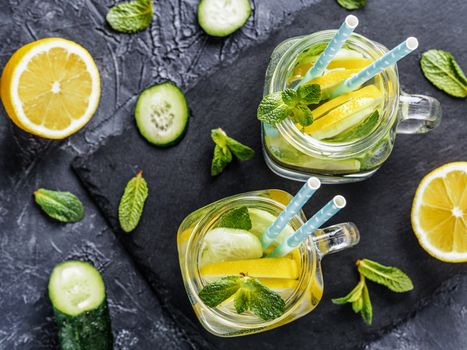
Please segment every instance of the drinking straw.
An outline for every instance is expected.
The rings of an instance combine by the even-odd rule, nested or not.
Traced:
[[[388,67],[392,65],[413,51],[418,47],[418,40],[414,37],[410,37],[380,58],[356,74],[344,81],[331,91],[329,92],[330,98],[333,98],[356,89],[364,83]]]
[[[332,40],[331,39],[326,48],[315,63],[307,72],[297,86],[297,87],[317,77],[321,76],[329,64],[333,59],[342,46],[350,35],[358,25],[359,22],[357,17],[353,15],[348,15],[335,35]]]
[[[280,245],[273,250],[267,257],[282,257],[286,255],[291,251],[299,246],[308,236],[313,234],[317,229],[331,218],[346,205],[346,201],[344,197],[340,195],[336,196],[330,201],[318,212],[303,225],[293,234],[282,241]]]
[[[287,206],[279,215],[276,219],[266,230],[263,234],[260,239],[264,250],[276,239],[286,226],[291,219],[297,214],[304,205],[320,187],[321,183],[319,179],[311,176],[303,186],[291,200]]]

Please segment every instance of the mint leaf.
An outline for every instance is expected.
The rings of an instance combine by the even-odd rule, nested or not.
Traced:
[[[281,96],[284,103],[288,105],[293,107],[298,101],[299,99],[297,93],[294,89],[286,88],[287,89],[283,90]]]
[[[342,7],[348,10],[352,10],[359,9],[363,8],[366,4],[367,2],[367,0],[337,0],[338,4]]]
[[[254,156],[255,152],[253,149],[241,143],[230,137],[227,137],[226,142],[229,149],[238,159],[242,161],[250,159]]]
[[[249,310],[263,320],[271,320],[281,316],[284,312],[285,308],[285,303],[281,296],[260,283],[257,279],[246,276],[226,276],[204,287],[199,293],[200,298],[208,307],[214,307],[218,305],[229,298],[234,294],[234,307],[239,314]]]
[[[67,223],[72,222],[77,222],[83,219],[84,215],[84,207],[80,200],[73,194],[69,192],[62,192],[49,190],[40,188],[34,192],[35,201],[48,216],[58,221]]]
[[[316,104],[320,102],[321,98],[321,89],[319,84],[306,84],[299,86],[298,90],[297,90],[299,98],[302,103],[311,104]]]
[[[261,121],[268,124],[274,125],[281,122],[288,117],[290,112],[290,108],[283,100],[282,91],[268,95],[264,96],[258,107],[257,112],[257,118]]]
[[[363,288],[365,284],[365,282],[364,278],[361,278],[359,282],[353,290],[349,292],[346,296],[332,299],[333,304],[339,304],[352,303],[361,299],[362,291]]]
[[[368,279],[376,283],[381,284],[385,286],[391,290],[395,292],[406,292],[412,290],[414,287],[412,282],[410,278],[403,272],[399,269],[395,267],[385,266],[375,262],[367,259],[357,260],[358,271]]]
[[[234,302],[234,306],[236,310],[237,313],[240,314],[249,310],[250,300],[250,293],[248,290],[244,289],[239,289],[235,296]]]
[[[436,50],[432,49],[422,54],[420,65],[425,77],[434,85],[438,88],[455,97],[463,98],[467,97],[467,79],[464,73],[455,60],[451,53],[441,50]]]
[[[358,299],[352,302],[352,308],[355,313],[360,313],[363,307],[363,298],[360,296]]]
[[[254,150],[230,137],[220,128],[211,130],[211,137],[216,145],[214,150],[214,154],[211,166],[211,175],[214,176],[219,175],[232,160],[232,152],[236,157],[236,158],[242,161],[247,160],[253,157],[255,153]]]
[[[128,233],[134,230],[138,224],[140,220],[144,206],[144,204],[148,196],[148,187],[146,182],[142,175],[141,170],[137,175],[130,180],[127,185],[121,198],[118,210],[119,221],[120,225],[124,232]]]
[[[266,321],[274,319],[281,316],[284,312],[285,308],[285,303],[281,296],[268,288],[255,279],[246,277],[241,290],[247,290],[243,293],[248,293],[249,309],[257,316]],[[241,297],[245,300],[244,296]]]
[[[200,298],[207,306],[211,307],[215,307],[221,303],[229,298],[237,292],[241,286],[242,277],[238,276],[227,276],[205,286],[199,293]]]
[[[361,310],[360,312],[365,323],[366,323],[371,326],[372,322],[372,318],[373,314],[372,310],[372,306],[370,298],[368,289],[365,283],[362,290],[362,296],[361,301],[362,299],[362,305]]]
[[[232,160],[232,155],[229,149],[227,148],[223,148],[216,144],[214,149],[214,153],[211,166],[211,176],[216,176],[222,173],[222,172],[225,168]]]
[[[243,206],[242,207],[230,210],[221,217],[217,226],[220,227],[230,228],[237,229],[249,230],[252,228],[252,224],[249,213],[247,207]]]
[[[300,103],[293,108],[292,112],[292,116],[291,116],[295,123],[299,123],[303,126],[307,126],[312,124],[313,122],[313,117],[311,112],[307,105],[302,104]]]
[[[106,17],[106,20],[113,29],[120,32],[131,33],[146,29],[152,21],[153,13],[153,7],[152,0],[137,0],[128,2],[117,5],[111,8]]]
[[[361,123],[356,126],[344,131],[337,135],[331,138],[326,139],[323,141],[330,142],[347,142],[355,139],[364,137],[372,132],[376,126],[379,120],[379,113],[377,110],[372,113]]]

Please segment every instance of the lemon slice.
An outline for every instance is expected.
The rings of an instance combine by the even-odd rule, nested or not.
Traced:
[[[411,215],[412,226],[422,248],[435,258],[448,262],[467,262],[467,162],[449,163],[434,170],[423,178],[417,189],[413,203]]]
[[[205,278],[221,277],[231,275],[245,274],[251,277],[260,278],[272,278],[293,279],[297,279],[299,275],[299,270],[297,262],[294,259],[286,258],[267,258],[229,261],[207,264],[201,268],[201,275]]]
[[[328,92],[333,89],[343,81],[360,71],[360,69],[335,69],[319,77],[314,79],[306,84],[319,84],[321,89],[321,100],[325,100],[328,99]]]
[[[379,95],[352,98],[332,110],[322,117],[315,121],[309,126],[305,128],[305,132],[316,139],[326,139],[337,135],[345,130],[354,126],[361,122],[370,114],[375,110],[382,101],[382,95],[380,92]]]
[[[32,134],[51,139],[62,139],[74,133],[84,126],[90,119],[98,106],[100,95],[100,79],[98,70],[92,57],[86,49],[74,42],[59,38],[45,38],[26,45],[15,52],[6,65],[1,77],[1,98],[8,115],[17,126]]]

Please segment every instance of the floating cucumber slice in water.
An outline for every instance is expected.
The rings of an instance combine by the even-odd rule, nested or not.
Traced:
[[[258,238],[253,234],[246,230],[226,228],[215,228],[207,233],[204,238],[201,255],[201,260],[200,264],[203,265],[216,262],[259,258],[263,256],[262,246]]]
[[[209,35],[217,37],[224,37],[234,32],[243,26],[251,15],[251,9],[250,0],[201,0],[198,6],[198,21],[203,30]]]
[[[185,97],[182,91],[174,84],[170,82],[154,85],[142,91],[136,104],[135,115],[137,126],[142,136],[150,142],[158,146],[166,147],[174,144],[181,140],[188,124],[189,111]]]
[[[276,218],[277,217],[272,214],[264,210],[253,208],[248,209],[250,216],[250,218],[252,225],[250,232],[257,236],[259,238],[269,226],[273,223]],[[286,227],[278,237],[276,241],[282,241],[283,238],[288,236],[294,232],[293,228],[288,224]]]

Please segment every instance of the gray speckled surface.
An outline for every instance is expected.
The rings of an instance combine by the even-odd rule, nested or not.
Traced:
[[[107,136],[122,133],[131,120],[134,101],[141,88],[156,81],[168,78],[187,88],[195,84],[200,76],[215,73],[218,66],[231,64],[243,50],[267,39],[275,30],[292,21],[300,9],[310,10],[310,25],[322,13],[336,23],[347,14],[332,1],[284,1],[254,1],[255,14],[241,31],[226,40],[207,38],[197,27],[194,13],[197,1],[158,0],[155,4],[155,19],[150,29],[135,35],[116,34],[104,22],[105,11],[115,2],[105,1],[0,0],[0,67],[4,65],[11,54],[20,46],[35,39],[50,36],[59,36],[78,41],[90,50],[99,67],[103,81],[102,97],[98,112],[86,128],[64,142],[50,142],[30,137],[13,126],[1,108],[0,131],[0,222],[2,229],[0,236],[0,349],[47,349],[56,347],[55,329],[46,291],[48,274],[56,263],[72,256],[92,260],[102,271],[107,287],[117,349],[185,348],[189,346],[180,330],[164,313],[154,295],[118,242],[70,170],[69,164],[76,155],[86,154],[96,148]],[[467,339],[461,327],[465,323],[466,283],[463,277],[456,281],[453,292],[439,294],[436,302],[374,344],[367,345],[369,349],[455,349],[466,347]],[[31,194],[38,186],[74,191],[86,205],[86,218],[80,223],[68,225],[57,224],[45,218],[33,204]],[[448,8],[443,1],[430,1],[433,8],[445,9],[443,17],[444,38],[440,48],[451,50],[465,68],[465,24],[467,9],[463,0],[449,2]],[[393,1],[373,0],[362,13],[380,13],[382,23],[392,23],[389,16],[401,11],[413,11],[414,19],[391,30],[405,33],[409,27],[426,31],[431,29],[423,25],[423,18],[432,14],[422,10],[426,4],[422,1]],[[465,102],[454,101],[438,92],[422,80],[418,92],[434,94],[442,100],[446,115],[452,118],[448,125],[454,128],[462,116],[460,110],[465,110]],[[396,44],[397,37],[388,37],[385,44]],[[361,31],[374,32],[362,22]],[[406,69],[416,69],[416,63],[411,63]],[[436,315],[441,323],[430,322]]]

